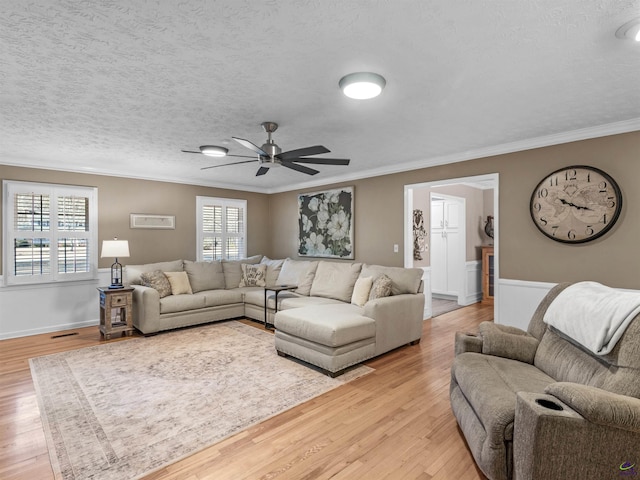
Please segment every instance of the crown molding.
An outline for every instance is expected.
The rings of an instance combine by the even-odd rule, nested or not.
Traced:
[[[272,194],[304,189],[314,188],[335,183],[340,183],[438,166],[539,148],[612,135],[627,133],[640,130],[640,118],[633,118],[628,120],[533,138],[509,143],[415,161],[403,163],[316,180],[291,184],[282,187],[266,188],[244,185],[197,181],[192,181],[173,177],[138,175],[126,175],[106,169],[76,169],[60,167],[54,168],[4,159],[0,160],[0,164],[24,168],[29,168],[76,173],[88,174],[190,185],[266,194]]]
[[[279,188],[269,189],[266,193],[270,194],[317,187],[334,183],[342,183],[361,179],[398,173],[494,156],[584,140],[631,132],[640,130],[640,117],[628,120],[617,122],[539,137],[483,148],[411,162],[407,162],[356,173],[333,177],[319,181],[306,182]]]

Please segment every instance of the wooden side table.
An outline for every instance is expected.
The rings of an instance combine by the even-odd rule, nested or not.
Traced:
[[[100,294],[100,331],[106,340],[110,339],[112,334],[117,333],[125,333],[126,336],[131,336],[133,332],[132,301],[132,293],[134,289],[131,287],[116,289],[110,289],[107,287],[97,287]]]

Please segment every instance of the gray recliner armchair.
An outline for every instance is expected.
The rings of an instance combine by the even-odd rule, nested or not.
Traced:
[[[640,477],[640,315],[636,316],[611,352],[605,355],[596,355],[542,321],[549,304],[570,284],[560,284],[552,289],[537,308],[526,332],[516,328],[485,322],[479,326],[479,335],[456,333],[456,356],[451,369],[450,399],[453,412],[477,465],[490,480],[607,479],[636,474]]]

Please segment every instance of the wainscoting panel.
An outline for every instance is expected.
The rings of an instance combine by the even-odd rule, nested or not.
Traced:
[[[482,262],[479,260],[475,261],[470,261],[466,262],[465,289],[461,304],[467,306],[479,302],[482,298],[482,288],[481,284],[482,274]]]
[[[426,319],[432,317],[432,299],[430,294],[431,290],[431,271],[430,267],[418,267],[423,269],[423,274],[422,278],[423,282],[423,292],[425,292],[425,299],[424,314],[423,318]]]
[[[540,302],[548,292],[556,284],[552,283],[535,282],[507,279],[496,279],[498,289],[499,287],[499,294],[497,298],[498,304],[495,322],[506,325],[517,327],[523,330],[526,330],[533,314]]]
[[[52,332],[71,329],[99,324],[99,295],[96,287],[110,284],[110,269],[103,269],[98,271],[98,279],[89,281],[49,283],[47,284],[0,287],[0,339],[5,339]]]

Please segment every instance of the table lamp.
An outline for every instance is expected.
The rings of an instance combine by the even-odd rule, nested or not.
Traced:
[[[118,257],[130,257],[128,240],[118,240],[116,236],[113,240],[104,240],[102,246],[101,258],[110,257],[114,257],[115,261],[111,266],[111,284],[108,289],[114,289],[123,288],[124,286],[122,282],[122,266],[118,261]]]

